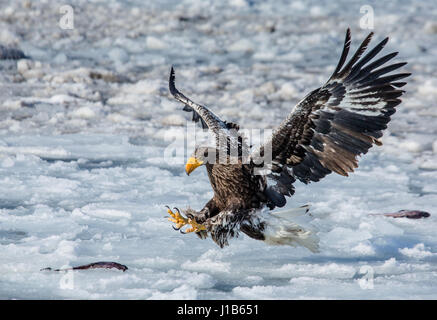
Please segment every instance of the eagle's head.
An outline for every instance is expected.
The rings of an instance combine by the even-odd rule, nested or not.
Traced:
[[[214,162],[210,159],[216,159],[215,154],[216,156],[216,149],[211,147],[199,146],[200,147],[196,147],[194,151],[187,161],[185,168],[185,170],[188,176],[191,172],[192,172],[198,167],[205,164],[209,163],[213,164]]]

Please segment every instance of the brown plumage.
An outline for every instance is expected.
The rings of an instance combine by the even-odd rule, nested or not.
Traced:
[[[409,73],[390,73],[407,63],[397,63],[386,66],[384,65],[398,54],[390,53],[378,59],[374,59],[387,43],[388,37],[362,57],[372,37],[372,33],[368,35],[350,60],[346,63],[351,41],[350,32],[348,28],[340,61],[326,84],[308,94],[293,110],[274,132],[269,142],[261,146],[256,150],[251,150],[238,130],[238,125],[222,121],[206,107],[196,104],[176,89],[173,67],[171,71],[169,85],[170,91],[175,98],[184,103],[184,111],[193,112],[193,121],[202,123],[202,127],[210,129],[216,138],[216,146],[197,146],[187,165],[187,174],[204,163],[215,195],[200,212],[188,209],[186,213],[205,226],[206,230],[197,231],[198,236],[205,237],[209,234],[220,246],[226,245],[230,237],[237,236],[239,230],[258,240],[264,240],[275,243],[292,243],[286,239],[287,235],[271,232],[280,228],[260,213],[264,209],[270,210],[286,205],[286,197],[294,194],[293,184],[297,179],[305,183],[318,181],[331,172],[346,176],[359,166],[357,157],[366,153],[373,144],[381,145],[380,138],[404,91],[399,89],[407,83],[398,81],[410,75]],[[271,169],[269,174],[258,174],[254,171],[263,166]],[[266,155],[271,155],[271,163],[261,162]],[[232,154],[231,150],[239,150]],[[297,229],[292,232],[303,231]]]

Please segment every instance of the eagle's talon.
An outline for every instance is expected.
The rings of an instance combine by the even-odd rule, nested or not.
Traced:
[[[182,227],[188,223],[188,219],[182,216],[178,208],[174,208],[174,210],[177,212],[173,212],[167,205],[167,211],[170,216],[171,217],[167,217],[167,219],[175,224],[176,225],[172,227],[176,230],[178,230]]]
[[[168,220],[176,224],[174,225],[176,226],[172,226],[174,230],[179,231],[183,234],[194,232],[199,232],[205,230],[207,229],[204,225],[197,223],[193,215],[191,214],[187,214],[187,218],[183,217],[179,209],[175,207],[173,210],[177,212],[173,212],[167,205],[167,211],[170,216],[171,217],[167,217]],[[192,226],[184,231],[181,228],[188,224]]]
[[[188,218],[188,224],[192,225],[191,226],[190,228],[186,229],[184,233],[198,232],[206,230],[206,227],[202,224],[196,222],[195,219]]]

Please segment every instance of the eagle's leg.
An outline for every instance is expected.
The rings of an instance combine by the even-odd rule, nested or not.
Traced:
[[[194,221],[200,224],[204,223],[210,216],[209,215],[209,211],[207,207],[206,207],[199,211],[197,211],[191,208],[188,208],[184,210],[182,210],[185,215],[189,218],[196,220]]]
[[[183,233],[191,232],[195,232],[198,237],[199,235],[199,238],[203,239],[207,238],[208,234],[208,230],[206,226],[207,219],[209,218],[209,212],[208,208],[203,208],[202,210],[198,211],[195,210],[191,208],[186,208],[188,209],[182,210],[189,219],[191,219],[192,223],[190,224],[194,227],[188,229],[184,232]]]
[[[191,212],[187,213],[187,218],[181,215],[181,214],[178,208],[174,208],[176,212],[173,212],[168,206],[167,208],[167,212],[169,213],[170,217],[168,217],[168,220],[175,223],[175,227],[174,228],[181,231],[181,233],[185,233],[198,232],[206,230],[206,227],[200,223],[197,222],[195,218]],[[192,226],[184,231],[180,230],[183,226],[187,225],[188,224]]]
[[[184,231],[181,231],[181,233],[185,233],[198,232],[205,231],[206,229],[207,228],[203,225],[198,223],[193,219],[190,219],[189,217],[189,221],[188,223],[192,226]]]

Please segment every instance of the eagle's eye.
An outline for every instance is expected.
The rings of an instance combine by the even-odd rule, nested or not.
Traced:
[[[204,151],[204,156],[205,158],[208,157],[208,150]]]

